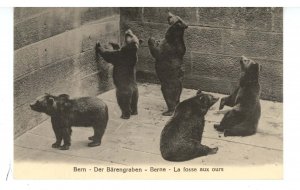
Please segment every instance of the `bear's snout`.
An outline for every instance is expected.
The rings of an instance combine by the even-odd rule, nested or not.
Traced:
[[[35,103],[30,103],[30,107],[33,108],[35,105]]]
[[[29,103],[31,104],[29,105],[31,109],[35,111],[40,112],[41,110],[40,106],[36,104],[38,103],[34,102],[33,103]]]

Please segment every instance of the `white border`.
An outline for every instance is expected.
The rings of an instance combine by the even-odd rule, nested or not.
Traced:
[[[2,0],[4,1],[0,1],[0,7],[37,7],[41,6],[48,7],[88,7],[92,6],[105,7],[138,7],[142,6],[151,7],[209,7],[246,7],[244,6],[253,7],[281,7],[296,6],[300,6],[300,1],[296,0],[253,0],[249,1],[233,0],[198,0],[183,0],[185,1],[177,0],[164,1],[160,0],[140,0],[136,1],[130,0],[51,0],[47,1],[35,0],[12,0],[6,1]]]
[[[299,57],[300,53],[300,8],[285,8],[284,11],[284,163],[285,171],[284,180],[274,181],[253,180],[227,181],[223,180],[175,181],[119,181],[105,180],[83,181],[67,180],[69,181],[53,180],[13,180],[11,174],[7,182],[5,180],[9,165],[12,161],[13,107],[13,74],[12,70],[13,62],[13,13],[12,8],[0,8],[0,21],[1,25],[0,34],[0,85],[1,89],[0,94],[1,105],[0,110],[0,126],[1,130],[0,135],[0,189],[7,190],[31,189],[46,190],[60,189],[64,188],[71,189],[86,189],[90,188],[103,189],[157,189],[201,189],[205,188],[210,190],[213,189],[270,189],[274,190],[291,189],[299,189],[300,163],[299,149],[300,129],[299,99],[300,95],[300,61]],[[15,0],[13,1],[1,1],[0,6],[70,6],[105,6],[112,7],[111,1],[95,0],[69,1],[55,0],[50,1],[30,0]],[[273,0],[261,1],[257,0],[253,1],[248,1],[252,4],[241,4],[241,1],[224,1],[218,0],[213,2],[207,1],[203,4],[190,4],[194,1],[186,0],[180,3],[172,1],[172,6],[281,6],[289,6],[286,4],[291,2],[300,7],[300,1],[297,2],[288,0],[283,4]],[[148,1],[152,4],[141,2],[134,1],[128,3],[123,0],[114,0],[115,6],[169,6],[170,1]]]
[[[0,30],[0,58],[1,62],[0,67],[0,88],[1,86],[0,98],[2,105],[0,109],[0,127],[1,131],[0,134],[0,147],[1,153],[0,160],[0,180],[6,180],[7,177],[10,178],[12,173],[12,164],[13,156],[12,158],[13,148],[13,18],[13,13],[12,8],[0,8],[0,22],[2,26]]]

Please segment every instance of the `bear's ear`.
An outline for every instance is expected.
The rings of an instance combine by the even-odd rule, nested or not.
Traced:
[[[196,95],[200,95],[202,92],[200,89],[198,89]]]

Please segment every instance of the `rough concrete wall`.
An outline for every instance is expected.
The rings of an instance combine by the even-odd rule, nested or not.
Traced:
[[[147,45],[147,41],[150,36],[157,38],[163,38],[168,27],[167,20],[167,11],[169,10],[189,23],[190,27],[186,30],[185,39],[187,50],[184,58],[185,66],[185,71],[184,86],[190,88],[201,89],[207,91],[223,93],[229,94],[237,84],[239,76],[240,69],[238,61],[240,56],[243,55],[253,59],[262,65],[261,78],[262,93],[261,96],[262,99],[282,101],[283,47],[283,9],[281,8],[120,8],[121,22],[121,34],[129,28],[145,41],[139,52],[139,62],[137,68],[138,71],[137,76],[139,80],[144,81],[157,82],[154,67],[154,60],[150,54]]]
[[[94,46],[98,39],[104,44],[110,41],[119,42],[119,8],[15,8],[14,13],[14,82],[14,127],[15,137],[35,126],[46,118],[46,115],[37,113],[30,110],[29,105],[35,98],[47,92],[55,94],[67,93],[73,96],[95,95],[112,88],[111,65],[105,63],[101,60],[96,60]]]

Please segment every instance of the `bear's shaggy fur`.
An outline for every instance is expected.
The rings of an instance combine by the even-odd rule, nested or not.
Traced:
[[[242,56],[240,61],[241,69],[241,75],[239,83],[239,87],[229,96],[221,99],[220,105],[219,109],[221,110],[226,105],[234,108],[226,113],[220,123],[214,126],[216,130],[220,131],[224,131],[224,136],[247,136],[252,135],[256,133],[257,128],[261,113],[260,97],[260,93],[259,74],[261,66],[257,63],[252,60]]]
[[[169,116],[173,114],[175,107],[180,101],[180,97],[182,90],[182,80],[184,72],[182,68],[183,66],[183,57],[186,51],[184,40],[184,31],[188,27],[186,23],[179,17],[170,13],[169,12],[168,21],[170,26],[165,35],[165,38],[161,40],[156,40],[152,37],[148,40],[148,44],[151,55],[156,59],[155,66],[156,72],[159,79],[161,83],[161,87],[162,93],[167,105],[168,110],[162,114]]]
[[[122,113],[121,118],[125,119],[129,119],[131,115],[138,115],[137,103],[138,105],[138,89],[136,81],[136,69],[135,67],[138,59],[137,55],[137,51],[139,46],[142,41],[137,38],[130,29],[125,32],[125,41],[124,46],[120,47],[119,45],[114,43],[110,43],[114,50],[104,49],[98,41],[96,47],[96,53],[101,55],[106,62],[113,64],[113,79],[116,89],[116,94],[118,105],[120,106]]]
[[[216,98],[209,94],[201,93],[201,91],[198,91],[196,96],[183,101],[177,105],[173,116],[168,122],[163,130],[161,134],[160,145],[160,149],[162,157],[166,160],[171,161],[184,161],[192,159],[210,154],[215,154],[219,148],[211,148],[207,146],[201,144],[202,136],[205,124],[205,115],[210,107],[217,102],[218,98]]]
[[[107,126],[108,118],[108,109],[106,104],[101,100],[95,97],[82,97],[74,99],[70,99],[68,94],[62,94],[58,96],[54,96],[49,94],[47,94],[37,99],[35,102],[30,104],[31,109],[35,111],[45,113],[51,117],[51,121],[52,125],[56,138],[56,142],[51,146],[54,148],[58,148],[62,150],[67,150],[71,144],[71,138],[72,126],[81,126],[85,127],[92,126],[94,130],[94,136],[88,138],[93,141],[87,145],[91,147],[98,146],[101,144],[101,140]],[[65,143],[61,146],[62,139]]]

